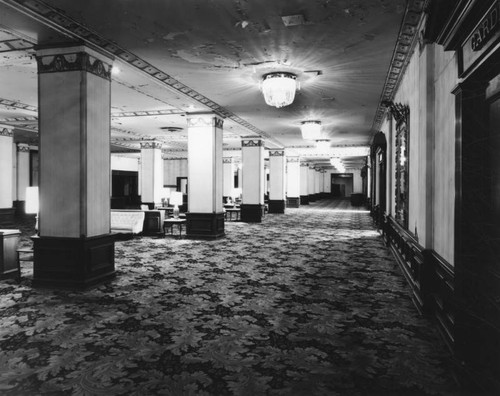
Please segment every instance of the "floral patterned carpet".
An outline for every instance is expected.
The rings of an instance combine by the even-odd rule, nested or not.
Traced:
[[[390,253],[374,228],[368,213],[350,207],[347,202],[321,201],[299,209],[288,209],[286,214],[267,214],[261,224],[226,222],[227,237],[216,241],[202,241],[174,238],[139,237],[116,243],[117,280],[89,291],[75,292],[31,288],[32,268],[23,264],[23,279],[20,284],[9,280],[0,282],[0,395],[373,395],[459,395],[449,372],[449,356],[434,327],[427,319],[418,316],[403,277]],[[23,231],[23,244],[29,244],[33,223],[19,225]]]

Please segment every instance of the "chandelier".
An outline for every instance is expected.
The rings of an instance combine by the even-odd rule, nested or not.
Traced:
[[[266,103],[267,104],[278,108],[290,105],[294,100],[295,94],[297,87],[296,75],[284,72],[275,72],[264,75],[262,83],[262,90]]]
[[[303,139],[308,140],[321,140],[322,135],[321,132],[321,122],[319,121],[304,121],[302,122],[301,131]]]

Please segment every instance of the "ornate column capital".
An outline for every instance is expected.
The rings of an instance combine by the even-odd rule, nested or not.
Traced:
[[[300,158],[299,156],[296,156],[292,157],[287,157],[287,162],[292,163],[298,163],[300,162]]]
[[[0,136],[11,137],[13,137],[13,130],[9,128],[6,128],[0,127]]]
[[[161,149],[162,147],[162,143],[157,141],[147,141],[145,142],[141,142],[140,144],[140,148],[143,149]]]
[[[223,127],[224,120],[211,112],[208,113],[188,113],[187,124],[188,122],[188,127],[213,127],[222,129]]]
[[[17,152],[25,152],[29,153],[30,149],[29,150],[29,145],[24,143],[18,143],[17,146]]]
[[[243,138],[241,142],[242,142],[242,147],[257,147],[264,146],[264,142],[263,142],[262,138],[258,137],[249,137],[247,138]]]
[[[270,157],[275,156],[284,157],[285,155],[285,151],[282,149],[271,149],[273,150],[269,150],[269,155]]]
[[[85,71],[110,81],[111,77],[112,59],[109,58],[93,50],[82,45],[75,45],[75,46],[56,48],[42,48],[36,51],[36,57],[39,74],[48,73],[74,71]]]
[[[223,157],[223,163],[225,164],[229,164],[233,163],[233,158],[231,157]]]

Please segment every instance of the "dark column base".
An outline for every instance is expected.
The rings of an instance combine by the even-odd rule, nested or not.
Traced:
[[[18,271],[17,259],[17,255],[16,251],[21,233],[19,230],[9,229],[0,230],[0,279],[17,278],[19,274]]]
[[[25,201],[14,201],[15,214],[18,216],[20,215],[24,215],[25,213]]]
[[[34,245],[34,265],[33,286],[38,287],[51,287],[71,289],[84,289],[111,279],[115,277],[114,254],[114,236],[110,234],[88,238],[40,237],[33,237]]]
[[[263,211],[263,205],[257,204],[243,204],[240,206],[241,212],[241,221],[246,222],[260,222],[262,221]]]
[[[316,195],[314,194],[310,194],[308,195],[309,199],[309,202],[315,202],[316,200]]]
[[[309,196],[307,195],[301,195],[300,198],[300,205],[309,205]]]
[[[0,228],[10,228],[14,226],[14,221],[15,209],[13,208],[0,208]]]
[[[269,200],[269,204],[268,202],[269,208],[269,213],[281,214],[285,213],[285,200]]]
[[[198,213],[188,212],[186,215],[186,234],[189,239],[217,239],[225,236],[224,223],[224,213]]]
[[[301,199],[300,197],[287,197],[287,201],[286,204],[287,208],[299,208]]]

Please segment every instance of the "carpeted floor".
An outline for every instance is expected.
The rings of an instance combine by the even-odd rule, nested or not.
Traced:
[[[0,281],[0,395],[231,395],[458,395],[450,371],[449,355],[432,324],[417,313],[404,280],[394,260],[373,227],[369,214],[350,207],[346,201],[319,201],[307,207],[288,209],[285,215],[267,215],[261,224],[226,222],[227,237],[214,241],[143,237],[116,243],[117,279],[110,283],[85,292],[52,291],[31,288],[31,266],[24,266],[22,283]],[[33,221],[21,223],[24,244],[29,244]]]

